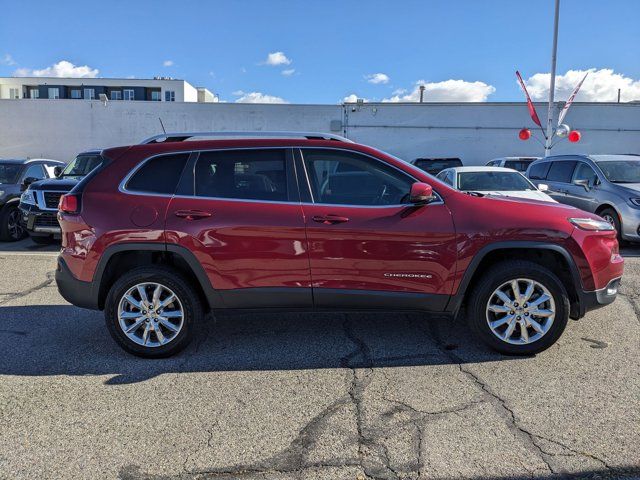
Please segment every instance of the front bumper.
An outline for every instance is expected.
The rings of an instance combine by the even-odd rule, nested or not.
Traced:
[[[57,211],[45,211],[41,210],[36,206],[33,207],[21,205],[20,210],[21,214],[20,221],[24,228],[28,231],[30,235],[52,235],[57,238],[61,238],[61,229],[57,217]]]
[[[610,281],[607,286],[601,289],[593,291],[581,291],[580,308],[580,317],[584,316],[586,312],[600,308],[613,303],[617,296],[621,280],[621,276]]]
[[[55,274],[55,278],[58,290],[62,297],[70,303],[76,306],[94,310],[98,310],[98,295],[93,282],[86,282],[76,279],[62,258],[58,258],[58,264]]]

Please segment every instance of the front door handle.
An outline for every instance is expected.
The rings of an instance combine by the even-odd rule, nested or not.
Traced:
[[[175,217],[183,218],[187,220],[195,220],[200,219],[207,218],[213,215],[209,212],[198,210],[179,210],[174,213]]]
[[[314,222],[326,224],[326,225],[349,222],[349,218],[347,217],[336,215],[328,214],[330,215],[317,215],[312,218]]]

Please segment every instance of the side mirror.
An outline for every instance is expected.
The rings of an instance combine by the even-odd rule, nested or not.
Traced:
[[[30,185],[35,182],[38,181],[38,178],[32,177],[26,177],[23,181],[21,187],[22,190],[26,190],[29,186]]]
[[[409,198],[409,202],[416,204],[426,204],[434,200],[435,196],[434,196],[432,187],[428,184],[420,182],[416,182],[411,185],[410,193]]]
[[[579,179],[572,182],[576,185],[582,186],[586,191],[589,191],[591,187],[588,180],[586,179]]]
[[[538,189],[542,192],[545,192],[549,190],[549,188],[547,184],[542,184],[542,183],[537,185]]]
[[[62,175],[63,167],[58,165],[56,166],[53,168],[54,177],[60,177],[61,173]]]

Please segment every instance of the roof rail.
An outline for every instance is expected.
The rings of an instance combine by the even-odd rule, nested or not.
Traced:
[[[143,140],[140,144],[146,144],[170,142],[179,142],[188,140],[197,137],[237,138],[235,137],[252,138],[259,137],[277,139],[301,138],[323,140],[332,140],[349,143],[354,143],[354,142],[342,136],[331,134],[316,132],[300,132],[278,131],[217,131],[215,132],[186,132],[166,133],[153,136]]]

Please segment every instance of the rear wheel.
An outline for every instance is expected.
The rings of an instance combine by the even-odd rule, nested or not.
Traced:
[[[0,213],[0,241],[17,241],[26,237],[27,233],[20,222],[20,212],[17,206],[10,205],[4,208]]]
[[[622,242],[621,231],[622,233],[622,228],[620,219],[616,211],[610,208],[604,208],[599,214],[601,217],[614,227],[617,233],[618,240]]]
[[[105,318],[110,334],[123,349],[132,354],[144,357],[155,358],[171,356],[186,347],[190,341],[193,325],[201,321],[203,316],[202,307],[198,297],[191,286],[184,278],[168,268],[160,266],[137,268],[125,274],[114,283],[110,290],[105,303]]]
[[[516,355],[528,355],[538,353],[553,345],[565,329],[569,314],[569,298],[562,282],[548,269],[532,262],[520,261],[505,261],[490,268],[479,280],[471,295],[469,306],[469,323],[483,341],[492,348],[502,353]]]

